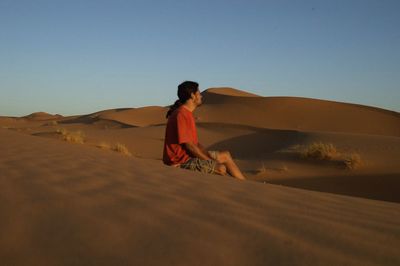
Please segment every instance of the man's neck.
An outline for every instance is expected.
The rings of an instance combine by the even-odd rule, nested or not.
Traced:
[[[196,109],[196,105],[192,102],[188,101],[184,104],[183,103],[183,107],[190,111],[191,112],[192,112]]]

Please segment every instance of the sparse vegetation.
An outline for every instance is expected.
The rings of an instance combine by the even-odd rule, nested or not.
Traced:
[[[362,161],[360,155],[356,153],[353,153],[347,157],[344,161],[346,168],[351,170],[359,168],[362,163]]]
[[[305,158],[309,158],[321,160],[332,160],[338,157],[340,155],[339,154],[336,148],[331,144],[327,144],[319,142],[317,143],[313,143],[305,147],[301,152],[301,157]]]
[[[64,128],[57,128],[56,133],[61,135],[63,139],[63,140],[74,143],[78,143],[83,144],[85,141],[85,134],[81,131],[77,131],[73,132],[69,131]],[[111,145],[108,143],[103,141],[96,145],[96,147],[102,149],[115,151],[127,156],[132,156],[132,154],[125,145],[120,143],[116,143],[115,145]]]
[[[128,149],[125,145],[120,143],[116,143],[115,145],[111,145],[105,142],[101,142],[95,146],[101,149],[110,150],[121,153],[122,154],[128,156],[132,156],[131,152]]]
[[[74,132],[66,130],[65,128],[57,128],[56,133],[61,135],[63,139],[63,140],[74,143],[78,143],[83,144],[85,141],[85,134],[81,131],[74,131]],[[132,154],[125,145],[120,143],[116,143],[115,145],[111,145],[108,143],[103,141],[96,145],[97,149],[98,148],[106,150],[110,150],[121,153],[122,154],[128,156],[132,156]]]
[[[83,132],[79,131],[75,131],[77,132],[68,132],[65,136],[64,134],[63,139],[69,142],[77,143],[82,144],[83,144],[85,140],[85,136]]]
[[[64,128],[58,128],[56,131],[57,134],[60,134],[64,136],[65,134],[66,136],[67,130]]]
[[[323,161],[329,161],[338,163],[343,166],[347,169],[352,170],[359,168],[362,164],[361,156],[357,153],[353,153],[349,154],[337,151],[339,150],[333,145],[329,143],[316,142],[305,146],[297,145],[292,147],[291,151],[299,154],[301,158],[306,159],[316,160]]]
[[[63,140],[70,142],[75,143],[83,144],[85,141],[85,135],[82,131],[78,131],[70,132],[63,128],[59,129],[57,129],[57,133],[62,135]]]
[[[279,172],[286,172],[289,170],[287,166],[283,164],[282,164],[278,166],[269,166],[268,169],[263,161],[260,167],[256,169],[255,174],[262,176],[268,173],[270,173],[270,171]]]
[[[132,155],[125,145],[118,143],[114,145],[112,149],[113,150],[117,152],[121,153],[125,155],[130,156]]]

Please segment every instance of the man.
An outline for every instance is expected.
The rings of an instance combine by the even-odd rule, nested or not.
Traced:
[[[178,99],[170,109],[167,114],[168,121],[166,129],[163,156],[163,160],[165,164],[191,170],[199,171],[205,173],[214,173],[222,175],[228,174],[240,180],[244,180],[245,178],[236,164],[228,151],[207,151],[198,141],[197,133],[193,111],[202,104],[202,96],[200,93],[198,83],[191,81],[185,81],[178,86]]]

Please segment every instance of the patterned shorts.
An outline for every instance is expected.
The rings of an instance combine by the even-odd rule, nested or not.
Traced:
[[[181,168],[196,171],[203,172],[201,173],[215,174],[215,173],[217,162],[216,160],[218,152],[216,151],[209,151],[210,154],[213,159],[207,160],[205,160],[197,158],[192,158],[180,165]]]

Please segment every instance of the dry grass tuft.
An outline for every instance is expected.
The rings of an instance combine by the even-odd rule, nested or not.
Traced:
[[[295,150],[300,150],[299,153],[302,158],[310,159],[314,159],[322,161],[331,161],[336,162],[342,165],[347,169],[352,170],[359,168],[362,164],[361,156],[357,153],[353,153],[349,154],[339,152],[334,145],[319,142],[317,143],[313,143],[309,145],[305,146],[298,146]]]
[[[118,143],[114,145],[112,149],[113,150],[127,156],[132,156],[132,155],[125,145]]]
[[[331,144],[327,144],[319,142],[317,143],[313,143],[305,147],[301,152],[301,157],[304,158],[309,158],[321,160],[332,160],[338,158],[340,155],[335,147]]]
[[[110,150],[115,151],[127,156],[132,156],[131,152],[128,149],[124,144],[118,143],[114,145],[110,145],[109,143],[103,141],[96,145],[96,147],[101,148],[99,149]]]
[[[344,160],[345,167],[350,170],[353,170],[359,168],[361,166],[362,162],[360,155],[356,153],[353,153],[350,155],[345,159]]]
[[[81,131],[70,132],[63,128],[59,129],[57,129],[57,133],[62,135],[63,140],[73,143],[83,144],[85,141],[85,134]]]
[[[58,128],[56,131],[57,134],[61,134],[63,136],[67,134],[67,130],[64,128]]]
[[[275,166],[269,166],[268,169],[263,161],[261,165],[261,166],[254,171],[255,174],[260,176],[264,176],[272,171],[277,172],[286,172],[289,170],[287,166],[283,164],[273,167]]]
[[[83,144],[85,141],[85,137],[84,133],[80,131],[75,131],[77,132],[68,132],[65,136],[64,134],[63,139],[69,142]]]

